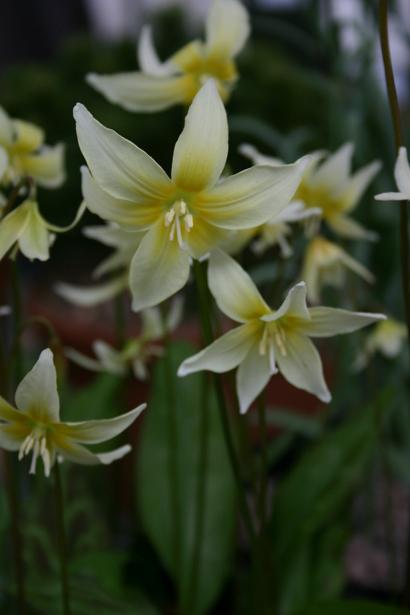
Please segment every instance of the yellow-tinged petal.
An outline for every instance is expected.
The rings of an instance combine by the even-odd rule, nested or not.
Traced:
[[[37,154],[21,156],[20,161],[21,169],[26,175],[30,176],[41,186],[49,188],[57,188],[61,186],[65,179],[64,162],[64,147],[61,143],[53,147],[45,146]]]
[[[31,416],[33,415],[38,419],[47,422],[59,421],[59,400],[57,388],[57,381],[56,372],[53,360],[53,354],[50,349],[44,349],[33,368],[26,375],[17,387],[15,398],[17,407]]]
[[[328,337],[343,334],[350,333],[369,325],[379,321],[386,320],[386,316],[382,314],[358,312],[354,312],[342,309],[319,306],[315,307],[309,309],[310,317],[310,321],[305,321],[299,325],[299,330],[305,335],[313,337]]]
[[[215,250],[211,255],[209,260],[208,277],[209,288],[217,303],[219,308],[229,317],[238,322],[246,322],[251,320],[258,319],[264,315],[269,314],[271,310],[260,294],[254,283],[249,276],[236,261],[226,254],[219,250]]]
[[[127,273],[114,278],[107,282],[93,286],[81,287],[63,283],[59,283],[54,287],[57,294],[66,300],[76,305],[83,307],[93,307],[110,300],[125,290],[128,285],[128,273]]]
[[[353,143],[346,143],[338,149],[335,153],[331,155],[315,170],[314,174],[309,180],[311,184],[317,186],[322,184],[331,187],[333,192],[341,190],[346,186],[349,176],[353,151]]]
[[[136,72],[130,72],[111,75],[88,74],[87,82],[106,97],[109,101],[120,106],[129,111],[146,112],[157,112],[168,108],[176,104],[188,104],[196,91],[196,81],[192,75],[161,76]]]
[[[378,239],[378,234],[373,231],[367,229],[353,219],[348,216],[342,215],[336,215],[334,216],[328,216],[326,219],[328,226],[337,234],[343,237],[353,239],[361,239],[370,241],[374,241]]]
[[[279,368],[283,376],[289,383],[298,388],[308,391],[326,403],[331,401],[331,395],[325,382],[321,360],[318,352],[310,340],[306,337],[293,333],[286,333],[286,352],[277,352],[276,357]]]
[[[241,415],[244,414],[252,403],[264,389],[268,383],[271,377],[277,370],[272,362],[272,357],[268,353],[264,354],[259,353],[259,340],[251,348],[244,359],[239,366],[236,375],[236,385]]]
[[[33,152],[39,149],[44,144],[44,132],[40,127],[28,122],[20,120],[14,120],[12,121],[15,134],[14,147],[18,152]]]
[[[7,152],[0,144],[0,180],[1,180],[8,167],[9,160]]]
[[[135,145],[112,130],[105,127],[92,116],[83,105],[77,104],[74,108],[74,115],[77,125],[77,134],[80,147],[94,178],[101,188],[113,196],[121,199],[141,201],[145,199],[162,200],[169,195],[170,181],[164,170],[147,154]]]
[[[87,444],[96,444],[113,438],[120,434],[132,424],[142,412],[146,408],[146,404],[142,404],[131,411],[111,419],[104,419],[72,423],[61,423],[58,427],[58,432],[64,436],[74,440],[74,441]]]
[[[169,237],[170,231],[161,218],[144,237],[131,262],[130,270],[129,283],[133,298],[132,306],[134,311],[139,311],[143,309],[157,305],[180,290],[187,283],[190,267],[190,257],[188,251],[180,247],[176,237],[171,241]]]
[[[242,362],[252,346],[259,337],[259,332],[261,328],[258,324],[253,322],[242,325],[226,333],[204,349],[195,355],[186,359],[180,366],[178,370],[178,375],[182,377],[195,372],[203,370],[207,370],[219,373],[226,372],[236,367]]]
[[[343,204],[343,211],[348,212],[354,209],[360,199],[366,190],[372,180],[379,171],[381,167],[380,161],[375,161],[361,169],[354,174],[348,182],[346,187],[341,196],[340,194]]]
[[[144,25],[141,31],[138,43],[138,57],[141,70],[148,75],[163,76],[172,74],[172,66],[168,63],[162,63],[158,57],[153,43],[152,30],[150,26]]]
[[[194,217],[194,224],[191,230],[185,233],[184,238],[185,243],[189,252],[193,258],[200,259],[217,247],[227,238],[229,231],[216,227],[202,219],[198,217]]]
[[[250,32],[249,16],[244,6],[238,0],[213,0],[211,8],[208,15],[206,26],[206,32],[207,50],[209,54],[225,57],[233,57],[238,54],[245,44]]]
[[[132,201],[112,196],[109,193],[102,189],[91,175],[87,167],[82,167],[82,190],[85,201],[89,210],[106,220],[114,222],[126,228],[134,227],[140,230],[148,229],[158,218],[163,213],[157,201],[145,198],[136,198]]]
[[[184,46],[169,58],[169,63],[179,70],[185,73],[199,73],[202,69],[205,57],[204,53],[205,51],[202,41],[194,40]]]
[[[172,164],[172,180],[183,190],[197,192],[214,185],[220,176],[225,165],[228,152],[228,126],[225,108],[213,80],[208,80],[195,97],[186,116],[184,128],[175,145]]]
[[[306,284],[302,281],[291,288],[282,304],[277,310],[266,315],[263,315],[261,319],[266,322],[271,322],[276,321],[285,316],[289,316],[304,320],[310,320],[310,314],[306,303],[307,291]]]
[[[83,446],[67,438],[59,436],[52,439],[57,451],[67,460],[83,465],[98,465],[100,464],[107,465],[116,460],[120,459],[131,451],[131,446],[127,445],[122,446],[107,453],[93,453]]]
[[[15,422],[8,424],[0,424],[0,448],[10,451],[17,451],[20,449],[21,445],[24,440],[29,434],[31,430],[30,426],[25,422]]]
[[[26,202],[29,206],[27,220],[18,240],[20,251],[30,260],[37,259],[41,261],[46,261],[49,257],[50,235],[46,225],[38,210],[37,202]]]
[[[21,422],[21,421],[25,422],[25,418],[23,414],[8,403],[4,398],[0,396],[0,421]]]
[[[29,207],[27,207],[27,203],[24,203],[10,213],[5,216],[0,222],[0,261],[20,237],[22,233],[23,233],[27,223],[30,211]]]
[[[233,230],[238,230],[250,228],[263,224],[277,215],[286,207],[293,196],[300,182],[303,172],[305,160],[293,164],[278,166],[255,166],[225,179],[212,189],[201,195],[196,206],[202,217],[216,226]]]

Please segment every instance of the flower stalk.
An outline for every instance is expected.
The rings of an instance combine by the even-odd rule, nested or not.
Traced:
[[[68,565],[67,544],[64,517],[64,500],[61,475],[59,463],[56,463],[54,467],[54,486],[55,504],[57,531],[58,550],[60,569],[60,578],[62,594],[62,609],[63,615],[70,615],[70,606],[69,583]]]

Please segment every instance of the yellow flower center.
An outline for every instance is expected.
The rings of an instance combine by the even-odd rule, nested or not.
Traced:
[[[29,472],[31,474],[35,474],[36,466],[38,457],[41,457],[43,461],[45,474],[48,478],[50,474],[51,464],[51,455],[47,443],[47,437],[45,428],[37,425],[25,439],[21,445],[19,450],[18,459],[21,460],[32,452],[32,459]]]
[[[181,248],[184,248],[183,231],[189,233],[194,225],[194,220],[192,215],[189,211],[186,202],[181,199],[174,203],[170,209],[165,214],[165,226],[169,228],[170,231],[169,236],[170,241],[176,240]]]

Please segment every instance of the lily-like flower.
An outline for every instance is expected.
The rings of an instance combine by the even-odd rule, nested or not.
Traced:
[[[228,152],[228,128],[226,111],[213,81],[209,80],[197,94],[188,112],[183,130],[175,146],[170,178],[157,163],[138,147],[97,122],[82,105],[76,105],[74,110],[80,147],[90,169],[83,168],[83,195],[89,209],[104,219],[116,223],[125,230],[144,231],[144,236],[131,261],[129,282],[135,311],[155,306],[181,289],[187,283],[192,259],[202,259],[234,230],[251,228],[262,224],[281,212],[291,199],[300,181],[305,161],[275,167],[257,166],[218,181],[225,165]]]
[[[320,307],[308,308],[306,304],[306,286],[304,282],[298,283],[290,290],[281,306],[275,311],[267,305],[249,276],[231,257],[218,250],[211,254],[208,275],[209,287],[219,307],[228,317],[241,324],[195,355],[185,360],[177,371],[180,376],[203,370],[208,370],[219,373],[238,367],[236,375],[236,385],[241,414],[246,412],[251,404],[263,390],[272,376],[280,371],[286,380],[294,386],[310,392],[325,403],[332,399],[325,381],[320,357],[310,337],[328,337],[352,332],[374,322],[386,318],[382,315],[354,312],[334,308]]]
[[[4,216],[0,221],[0,261],[13,247],[17,247],[24,256],[31,260],[37,259],[43,261],[49,260],[49,249],[55,238],[54,233],[59,233],[66,232],[75,226],[83,214],[85,209],[85,203],[82,203],[73,222],[67,226],[61,227],[50,223],[44,219],[39,210],[37,202],[33,200],[26,200],[14,210]]]
[[[67,348],[65,352],[66,356],[77,364],[91,371],[111,373],[122,376],[126,375],[131,367],[136,378],[143,381],[148,379],[147,363],[151,358],[163,355],[163,348],[155,343],[175,329],[178,325],[182,316],[182,301],[179,297],[172,301],[172,305],[164,323],[159,308],[151,308],[141,312],[142,328],[139,336],[127,341],[122,349],[117,350],[103,340],[96,340],[93,344],[93,349],[96,359],[91,358],[72,348]]]
[[[334,233],[345,238],[373,240],[377,239],[377,234],[366,229],[350,216],[351,212],[356,208],[362,196],[370,183],[379,170],[381,165],[379,161],[375,161],[364,167],[355,173],[351,175],[351,161],[353,153],[353,147],[352,143],[346,143],[334,153],[327,156],[321,151],[311,153],[298,189],[293,199],[302,202],[306,208],[319,208],[321,212],[321,219],[325,221]],[[242,153],[253,160],[257,164],[269,164],[276,165],[281,161],[261,154],[253,146],[245,145],[240,148]]]
[[[316,236],[309,243],[306,249],[302,273],[302,277],[306,282],[309,302],[316,303],[320,301],[321,290],[323,286],[328,285],[340,288],[344,284],[347,271],[351,270],[369,283],[374,283],[374,276],[370,271],[339,246],[334,243],[329,241],[321,236]]]
[[[381,201],[410,200],[410,169],[408,160],[407,149],[404,147],[400,147],[394,170],[394,175],[398,191],[396,192],[392,192],[382,193],[375,196],[375,199]]]
[[[65,177],[64,166],[64,148],[62,143],[52,147],[44,144],[44,132],[36,125],[20,120],[10,118],[4,109],[0,106],[0,184],[17,183],[21,178],[30,176],[38,185],[49,188],[58,188],[63,182]]]
[[[354,370],[359,371],[366,367],[375,353],[378,352],[388,359],[394,359],[400,354],[407,335],[407,329],[405,324],[389,317],[388,319],[377,324],[372,331],[368,334],[364,343],[362,351],[358,355],[354,364]]]
[[[87,449],[83,444],[97,444],[116,437],[132,424],[147,405],[143,404],[121,416],[110,419],[79,422],[61,422],[59,414],[59,401],[53,355],[50,349],[46,349],[41,354],[33,369],[23,378],[16,391],[15,398],[16,408],[0,397],[0,447],[6,450],[19,452],[19,461],[31,454],[30,474],[35,474],[37,461],[40,457],[43,462],[45,475],[49,476],[51,469],[57,457],[85,465],[108,464],[121,458],[132,449],[128,444],[107,453],[94,453]]]
[[[206,24],[206,43],[195,40],[186,45],[163,63],[159,60],[153,45],[150,27],[145,27],[141,33],[138,52],[141,71],[137,71],[110,75],[89,74],[86,81],[100,92],[110,101],[117,104],[130,111],[151,112],[162,110],[177,104],[189,105],[198,91],[209,77],[215,79],[221,98],[226,101],[238,76],[234,60],[245,44],[249,34],[249,17],[243,5],[238,0],[213,0]]]

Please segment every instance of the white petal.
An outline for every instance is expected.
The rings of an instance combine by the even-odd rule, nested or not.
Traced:
[[[169,238],[169,228],[165,226],[163,219],[158,221],[144,237],[131,262],[129,279],[129,283],[133,298],[132,309],[137,311],[157,305],[177,292],[185,285],[189,277],[190,265],[190,257],[188,252],[179,246],[176,237],[172,242]]]
[[[56,284],[55,288],[55,292],[64,299],[76,305],[83,307],[93,307],[99,304],[112,299],[126,289],[128,285],[128,274],[113,278],[108,282],[89,287],[82,287],[61,283]]]
[[[248,323],[240,326],[226,333],[204,349],[195,355],[185,360],[180,366],[178,370],[178,376],[184,376],[198,371],[207,370],[218,373],[226,372],[238,366],[245,357],[254,343],[258,338],[257,327],[252,323]]]
[[[244,6],[238,0],[213,0],[208,16],[206,26],[206,39],[208,52],[212,55],[227,57],[234,57],[244,46],[250,32],[249,16]]]
[[[111,102],[129,111],[136,112],[157,112],[179,104],[187,104],[192,99],[195,83],[193,76],[189,75],[163,76],[145,74],[141,72],[129,72],[110,75],[89,74],[86,79],[89,84],[102,94]]]
[[[279,166],[283,165],[283,161],[278,158],[265,155],[259,152],[257,148],[250,144],[244,143],[239,146],[239,151],[242,155],[251,160],[253,164],[258,165]]]
[[[252,403],[264,389],[268,383],[272,375],[276,371],[272,371],[268,354],[260,355],[258,344],[255,344],[249,351],[245,358],[238,368],[236,376],[236,384],[240,410],[241,414],[245,413],[249,408]]]
[[[354,239],[360,239],[374,241],[378,239],[378,234],[372,231],[367,229],[350,217],[342,215],[338,215],[336,216],[328,217],[326,220],[330,228],[337,234],[343,237]]]
[[[116,460],[120,459],[131,451],[131,446],[127,445],[124,445],[112,451],[105,453],[93,453],[80,444],[78,444],[71,440],[63,438],[61,438],[56,445],[57,452],[61,454],[64,459],[83,465],[96,465],[100,464],[107,465]]]
[[[79,366],[91,371],[99,372],[103,371],[103,367],[100,362],[87,356],[73,348],[68,347],[64,351],[65,356]]]
[[[353,151],[353,143],[346,143],[324,161],[314,173],[310,181],[316,185],[323,184],[332,188],[332,192],[336,192],[345,187],[349,176]]]
[[[1,180],[8,167],[8,163],[9,161],[7,152],[0,144],[0,180]]]
[[[47,227],[38,210],[37,202],[27,203],[29,206],[27,220],[24,229],[19,238],[19,249],[28,259],[32,260],[37,259],[41,261],[46,261],[49,257],[49,248],[51,240]]]
[[[9,451],[18,451],[20,448],[25,438],[30,432],[30,427],[27,425],[18,425],[18,427],[15,423],[5,424],[0,424],[0,448]]]
[[[228,151],[228,126],[225,108],[213,80],[209,79],[196,95],[188,111],[185,121],[185,126],[175,145],[172,164],[172,178],[179,187],[189,191],[198,192],[215,184],[221,174],[226,162]]]
[[[72,439],[77,442],[89,444],[97,444],[113,438],[125,431],[138,417],[146,407],[146,404],[142,404],[131,411],[111,419],[105,419],[77,422],[62,423],[59,427],[59,432]]]
[[[406,199],[410,199],[410,169],[408,161],[407,152],[406,147],[400,147],[399,152],[394,171],[395,178],[398,189],[402,194],[406,194]]]
[[[24,231],[29,217],[29,209],[24,202],[23,204],[18,207],[10,213],[5,216],[0,222],[0,261],[19,238]]]
[[[33,155],[22,156],[21,163],[24,173],[34,178],[38,185],[48,188],[57,188],[61,186],[65,180],[64,159],[64,147],[61,143],[53,147],[47,146],[42,147],[40,151]]]
[[[286,334],[286,355],[278,350],[276,357],[279,368],[282,374],[289,383],[298,388],[308,391],[317,397],[322,401],[327,403],[332,399],[324,379],[323,370],[321,360],[318,352],[312,343],[308,338],[301,335],[293,334]]]
[[[232,258],[220,250],[215,250],[211,255],[209,260],[208,277],[209,288],[217,303],[221,311],[234,320],[238,322],[245,322],[253,319],[257,319],[265,314],[269,314],[271,310],[262,297],[253,281],[243,268]]]
[[[355,208],[358,202],[366,190],[372,180],[379,171],[381,167],[381,163],[379,161],[375,161],[357,171],[349,180],[341,196],[343,200],[343,211],[348,212]]]
[[[16,409],[7,402],[4,398],[0,396],[0,419],[4,421],[17,422],[26,421],[25,415],[21,412]]]
[[[57,377],[53,359],[53,354],[50,349],[46,349],[41,352],[39,359],[31,370],[23,379],[18,386],[16,391],[15,398],[17,407],[21,410],[30,413],[34,411],[37,417],[39,416],[43,417],[45,421],[59,421],[59,398],[57,388]]]
[[[153,43],[152,28],[147,25],[142,27],[138,43],[138,58],[141,70],[145,73],[156,76],[164,76],[172,74],[172,66],[168,63],[162,63],[158,57]]]
[[[228,229],[237,230],[251,228],[263,224],[279,214],[290,201],[299,185],[306,161],[302,159],[301,161],[290,165],[272,166],[256,166],[245,170],[225,179],[212,189],[206,192],[198,202],[197,207],[203,218],[216,226]]]
[[[122,375],[126,373],[126,364],[120,352],[118,351],[107,343],[101,340],[98,340],[93,343],[93,349],[95,354],[101,363],[103,367],[107,372],[119,375]]]
[[[80,147],[93,176],[102,189],[115,197],[132,201],[146,199],[164,199],[169,193],[169,178],[159,165],[147,154],[135,145],[112,130],[105,127],[93,117],[83,105],[76,103],[73,112],[76,122],[77,134]]]
[[[276,311],[262,317],[261,319],[266,322],[276,321],[284,316],[294,316],[305,321],[310,319],[310,314],[306,303],[307,289],[304,281],[298,283],[290,289],[285,299],[280,307]]]
[[[378,314],[358,312],[354,312],[346,310],[319,306],[308,309],[311,317],[309,322],[303,323],[303,334],[313,337],[330,337],[336,335],[350,333],[376,322],[387,319],[384,314]]]
[[[375,200],[380,201],[401,201],[410,199],[409,195],[399,192],[388,192],[386,193],[381,193],[375,196]]]

